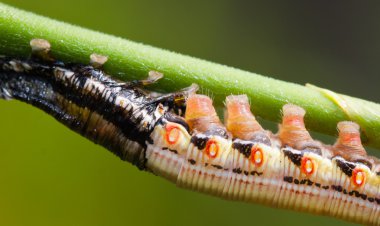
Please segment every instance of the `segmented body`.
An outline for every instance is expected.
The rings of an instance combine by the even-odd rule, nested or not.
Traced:
[[[332,216],[358,223],[380,225],[380,176],[378,160],[363,153],[355,128],[350,123],[342,125],[340,139],[334,146],[329,146],[313,141],[304,128],[302,111],[292,105],[284,110],[284,118],[278,136],[262,129],[250,113],[244,98],[233,96],[227,98],[226,128],[221,123],[212,107],[211,100],[204,96],[191,94],[187,91],[164,95],[151,94],[139,88],[136,82],[121,83],[112,79],[101,70],[90,66],[44,61],[34,59],[18,60],[5,57],[0,57],[0,97],[7,99],[19,99],[42,109],[73,130],[109,149],[121,158],[134,164],[143,169],[165,178],[181,187],[206,193],[228,199],[261,203],[272,206]],[[178,104],[177,99],[186,100],[187,107],[185,118],[175,113],[184,106]],[[345,152],[354,154],[345,157]]]

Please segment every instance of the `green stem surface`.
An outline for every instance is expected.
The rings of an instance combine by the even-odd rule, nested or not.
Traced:
[[[279,121],[281,117],[281,108],[286,103],[293,103],[303,107],[307,112],[305,120],[308,129],[330,135],[336,135],[336,123],[345,120],[351,120],[360,124],[363,134],[362,138],[365,144],[380,149],[380,105],[375,103],[339,94],[312,86],[303,86],[273,79],[249,72],[168,51],[134,42],[109,35],[60,22],[17,9],[0,3],[0,54],[19,57],[27,57],[30,53],[29,41],[34,38],[42,38],[48,40],[52,46],[52,52],[55,57],[63,61],[88,63],[90,54],[96,53],[108,56],[108,60],[105,66],[105,70],[114,77],[121,80],[128,80],[145,78],[150,70],[154,70],[164,73],[164,79],[160,80],[155,88],[165,91],[171,91],[188,86],[192,83],[197,83],[202,89],[212,92],[216,106],[222,106],[225,96],[232,94],[247,94],[250,99],[254,115],[270,121]]]

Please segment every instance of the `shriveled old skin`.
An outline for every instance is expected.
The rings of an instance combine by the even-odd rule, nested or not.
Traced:
[[[105,74],[101,69],[107,58],[96,54],[91,55],[90,60],[91,65],[64,64],[55,60],[50,54],[50,44],[45,40],[37,39],[31,41],[33,53],[31,59],[14,59],[0,56],[0,99],[17,99],[31,104],[43,110],[73,130],[105,147],[123,159],[136,165],[141,169],[149,171],[165,178],[181,187],[206,193],[228,199],[260,203],[275,207],[284,208],[331,216],[357,223],[373,225],[380,225],[380,160],[368,155],[361,143],[359,126],[353,122],[342,122],[338,124],[339,137],[334,145],[327,145],[313,139],[305,127],[304,120],[305,110],[293,104],[285,104],[282,111],[283,117],[277,134],[264,130],[251,112],[248,99],[245,95],[227,96],[224,125],[220,120],[208,96],[195,94],[196,85],[175,93],[163,94],[149,92],[141,89],[162,77],[161,73],[151,71],[146,80],[123,83],[114,80]],[[183,119],[181,113],[186,105],[186,110]]]

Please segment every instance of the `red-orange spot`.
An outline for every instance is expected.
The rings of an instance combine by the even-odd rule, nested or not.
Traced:
[[[356,186],[362,186],[365,182],[366,178],[366,174],[365,173],[362,169],[358,168],[356,168],[353,170],[352,179],[352,183]]]
[[[311,175],[314,172],[315,168],[314,163],[312,159],[307,157],[303,157],[301,163],[301,169],[303,173],[307,175]]]
[[[207,155],[211,158],[213,158],[217,157],[219,151],[219,147],[217,142],[213,140],[209,140],[206,145],[206,149],[205,151]]]
[[[178,140],[180,135],[180,131],[178,127],[175,125],[167,125],[166,128],[166,140],[170,145],[175,144]]]
[[[258,166],[258,167],[262,165],[264,161],[264,156],[263,152],[261,148],[257,146],[253,146],[251,150],[251,162],[257,166]]]

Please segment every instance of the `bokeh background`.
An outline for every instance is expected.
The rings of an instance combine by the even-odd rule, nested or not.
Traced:
[[[94,0],[90,1],[68,0],[62,1],[40,0],[3,0],[2,2],[52,18],[144,43],[277,78],[302,84],[307,82],[339,92],[374,101],[380,102],[379,88],[380,80],[380,3],[375,1],[326,1],[206,1],[202,0],[182,1],[110,0],[106,1]],[[0,225],[202,225],[348,225],[348,223],[330,218],[265,207],[260,205],[232,202],[181,189],[160,178],[141,171],[122,161],[104,149],[72,132],[41,111],[18,101],[0,101]]]

